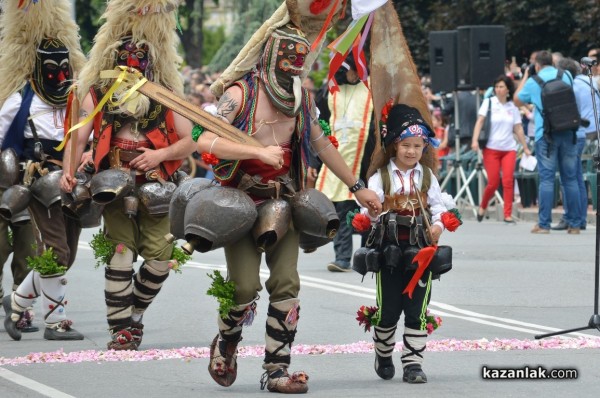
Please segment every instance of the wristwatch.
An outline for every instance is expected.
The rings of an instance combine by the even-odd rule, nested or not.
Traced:
[[[351,193],[355,193],[360,190],[365,188],[365,186],[364,182],[360,179],[358,179],[354,185],[348,188]]]

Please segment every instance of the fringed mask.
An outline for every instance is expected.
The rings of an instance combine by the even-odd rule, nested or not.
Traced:
[[[301,77],[310,46],[302,31],[289,25],[274,31],[266,43],[258,66],[261,79],[265,86],[266,91],[272,102],[278,109],[288,116],[293,116],[298,114],[301,102]]]
[[[122,43],[118,48],[116,61],[118,66],[124,66],[137,69],[147,78],[151,79],[150,72],[151,74],[149,51],[148,45],[144,44],[134,43],[131,39],[131,37],[127,37],[123,39]]]
[[[38,47],[37,52],[37,58],[32,80],[32,86],[34,90],[42,100],[52,106],[61,107],[66,105],[68,95],[68,91],[72,78],[69,57],[69,52],[65,45],[58,39],[44,38]]]

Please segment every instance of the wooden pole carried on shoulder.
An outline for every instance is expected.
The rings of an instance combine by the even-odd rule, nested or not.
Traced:
[[[71,177],[74,177],[78,164],[78,159],[76,159],[77,151],[78,129],[72,130],[69,140],[70,142],[70,158],[69,156],[70,164],[69,162],[70,167],[69,172]],[[71,96],[72,94],[72,99],[70,111],[70,128],[72,128],[79,123],[79,103],[76,90],[76,86],[73,86]]]
[[[140,93],[161,104],[191,121],[201,126],[219,136],[239,143],[261,148],[265,147],[260,142],[253,137],[241,131],[222,119],[207,112],[198,106],[184,100],[168,89],[156,83],[150,81],[146,81],[136,90]],[[134,70],[128,70],[125,78],[123,82],[128,87],[132,87],[138,83],[143,76],[138,72]]]

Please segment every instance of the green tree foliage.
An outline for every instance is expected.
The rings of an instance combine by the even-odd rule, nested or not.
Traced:
[[[209,70],[214,71],[222,71],[229,65],[252,35],[273,13],[281,4],[281,0],[247,0],[249,1],[237,3],[244,3],[247,8],[238,16],[233,31],[217,52],[209,65]]]
[[[398,12],[408,44],[418,67],[423,71],[428,71],[428,35],[430,31],[451,30],[464,25],[504,25],[506,29],[507,57],[516,56],[518,62],[523,62],[533,50],[548,49],[576,58],[586,54],[589,47],[600,46],[600,2],[590,0],[483,0],[392,0]],[[222,70],[227,67],[257,28],[270,16],[284,0],[230,0],[238,14],[234,30],[222,44],[222,32],[203,30],[204,0],[186,0],[180,9],[180,20],[183,27],[182,42],[186,63],[195,66],[206,64],[210,59],[210,70]],[[82,44],[85,51],[89,50],[100,23],[99,18],[106,5],[106,0],[76,0],[77,21],[81,27]],[[222,4],[226,0],[209,0],[216,4]],[[217,48],[217,53],[211,57]]]
[[[104,0],[95,0],[85,1],[77,0],[75,3],[75,9],[77,22],[80,28],[80,33],[82,42],[82,48],[86,54],[91,49],[94,37],[101,23],[99,19],[105,9],[106,1]]]
[[[203,35],[204,33],[204,41],[202,49],[203,64],[210,64],[215,55],[222,46],[226,39],[225,28],[221,26],[214,30],[205,29]]]
[[[505,0],[501,2],[490,0],[421,0],[413,2],[393,0],[398,11],[405,35],[416,63],[420,70],[428,71],[428,31],[453,30],[460,26],[471,25],[504,25],[506,29],[506,54],[508,59],[514,55],[519,63],[526,61],[532,51],[543,49],[560,52],[567,56],[577,58],[585,54],[588,48],[595,44],[600,44],[600,26],[597,22],[600,17],[600,5],[597,1],[581,0]]]
[[[185,0],[185,7],[180,7],[180,11],[179,17],[182,25],[183,33],[180,38],[184,51],[185,63],[194,67],[200,67],[203,63],[203,54],[202,50],[204,41],[203,20],[204,16],[204,0]]]

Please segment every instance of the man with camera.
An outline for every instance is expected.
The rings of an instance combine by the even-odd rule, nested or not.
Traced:
[[[514,96],[514,102],[518,107],[530,103],[534,105],[535,135],[535,154],[538,162],[539,178],[539,199],[538,222],[530,232],[537,234],[549,234],[551,225],[551,214],[554,197],[554,186],[555,174],[558,167],[564,186],[565,199],[573,215],[580,213],[579,194],[576,175],[577,169],[577,147],[574,133],[576,129],[552,130],[542,102],[542,85],[532,76],[539,75],[539,80],[546,83],[557,78],[559,70],[552,65],[552,54],[547,51],[541,51],[536,54],[534,64],[527,68]],[[579,234],[580,226],[574,216],[567,220],[569,234]],[[563,71],[561,80],[572,87],[573,78],[568,71]]]

